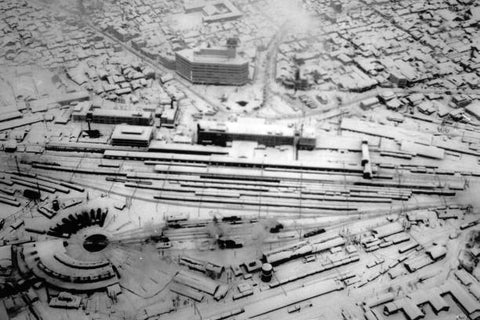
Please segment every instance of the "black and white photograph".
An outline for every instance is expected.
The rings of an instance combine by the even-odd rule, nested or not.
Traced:
[[[0,0],[0,320],[480,320],[480,0]]]

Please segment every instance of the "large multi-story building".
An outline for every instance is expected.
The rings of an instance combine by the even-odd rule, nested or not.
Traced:
[[[202,121],[198,124],[197,131],[197,140],[198,144],[210,144],[222,146],[226,146],[230,142],[235,140],[240,141],[254,141],[266,146],[295,145],[300,149],[314,149],[316,146],[316,138],[311,128],[304,128],[301,132],[294,128],[281,125],[267,124],[264,119],[248,118],[240,118],[233,122],[229,122],[221,123],[213,121]]]
[[[236,39],[229,39],[226,47],[187,49],[176,52],[176,70],[178,74],[194,83],[203,84],[232,85],[243,85],[247,83],[249,79],[249,61],[238,56],[236,52],[237,43]]]

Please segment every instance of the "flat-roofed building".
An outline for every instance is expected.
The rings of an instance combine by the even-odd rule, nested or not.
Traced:
[[[267,124],[264,119],[250,118],[239,118],[238,121],[221,123],[213,121],[203,121],[198,124],[197,131],[197,140],[198,144],[210,144],[222,146],[226,146],[228,142],[236,140],[245,141],[254,141],[266,146],[292,145],[296,144],[299,149],[314,149],[316,145],[316,138],[313,131],[305,128],[302,135],[294,128],[281,125]]]
[[[162,127],[170,128],[174,128],[176,126],[179,115],[179,103],[173,97],[169,106],[165,106],[160,116],[160,122]]]
[[[92,121],[96,123],[115,124],[120,124],[124,123],[132,125],[141,125],[148,126],[153,123],[154,117],[152,112],[138,111],[119,110],[111,109],[94,109],[91,115]]]
[[[207,48],[187,49],[176,52],[176,72],[180,75],[193,83],[204,84],[231,85],[243,85],[247,83],[249,79],[249,61],[237,55],[236,50],[237,42],[234,38],[227,41],[227,47],[213,47]]]
[[[205,0],[194,0],[196,1],[185,2],[184,7],[186,13],[198,12],[202,12],[203,16],[203,21],[207,23],[224,21],[233,20],[241,17],[242,13],[231,1],[227,0],[203,1]]]
[[[124,125],[117,125],[114,130],[111,141],[113,145],[130,146],[143,147],[148,147],[153,135],[153,127],[142,126]]]
[[[90,121],[94,123],[115,124],[121,124],[123,123],[133,125],[142,125],[149,126],[153,124],[154,120],[154,113],[150,111],[121,110],[114,109],[94,108],[90,102],[84,102],[75,107],[72,113],[72,121]]]

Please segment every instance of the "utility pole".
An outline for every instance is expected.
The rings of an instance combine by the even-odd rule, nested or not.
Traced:
[[[20,168],[19,167],[17,155],[15,155],[15,159],[17,171],[17,173],[21,174],[20,173]]]
[[[36,183],[37,189],[39,196],[40,199],[41,197],[41,191],[39,186],[38,179],[37,179]]]
[[[304,130],[305,112],[306,111],[302,110],[302,121],[300,127],[300,131],[295,130],[297,131],[294,134],[294,144],[295,160],[299,161],[298,160],[299,156],[299,151],[300,139],[302,138]]]

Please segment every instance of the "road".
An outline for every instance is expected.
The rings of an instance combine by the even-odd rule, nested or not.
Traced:
[[[172,74],[177,84],[188,93],[212,107],[217,111],[221,110],[228,113],[221,103],[214,101],[207,96],[196,90],[193,85],[176,73],[176,72],[165,67],[160,63],[151,59],[134,49],[127,43],[122,42],[108,33],[102,30],[89,20],[89,16],[83,16],[82,22],[94,31],[120,46],[125,50],[139,58],[146,64],[153,68],[156,72]],[[299,119],[321,115],[336,108],[340,109],[342,112],[348,112],[350,107],[365,99],[376,96],[379,92],[391,91],[402,94],[417,93],[422,93],[426,94],[430,93],[443,94],[448,90],[452,94],[480,94],[480,90],[469,89],[459,90],[431,89],[422,88],[377,88],[360,94],[353,99],[344,103],[340,106],[336,106],[326,109],[307,111],[299,115],[298,114],[269,117],[271,120]],[[298,101],[289,98],[273,90],[271,85],[275,75],[276,59],[279,45],[287,33],[286,30],[291,21],[286,21],[280,28],[270,43],[267,49],[263,79],[257,79],[263,83],[263,102],[261,108],[269,103],[275,95],[290,105],[294,105],[303,110],[304,106]],[[33,0],[38,4],[49,7],[52,10],[76,16],[76,13],[36,0]],[[380,15],[382,14],[376,9],[373,9]]]
[[[194,96],[202,100],[209,105],[217,109],[217,110],[221,108],[220,104],[203,95],[194,89],[192,84],[178,75],[176,72],[165,67],[160,63],[151,59],[134,49],[127,43],[123,42],[97,27],[93,22],[91,22],[88,16],[85,14],[82,18],[81,22],[85,24],[94,31],[108,39],[112,42],[119,45],[125,50],[139,58],[147,65],[153,68],[156,72],[163,73],[169,73],[173,75],[173,77],[180,86],[180,87]],[[37,0],[32,0],[41,6],[48,7],[50,10],[65,13],[78,19],[78,14],[60,7],[45,3]]]

